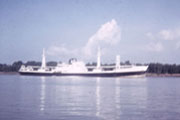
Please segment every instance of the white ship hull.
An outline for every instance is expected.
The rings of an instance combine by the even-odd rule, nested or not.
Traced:
[[[95,77],[113,77],[124,76],[137,75],[141,75],[146,73],[143,71],[141,72],[123,72],[125,73],[121,72],[111,72],[97,73],[89,73],[91,72],[87,73],[55,73],[55,75],[60,76],[80,76]]]
[[[19,74],[24,75],[28,75],[41,76],[52,76],[53,74],[53,72],[45,72],[44,70],[44,72],[30,71],[19,71]]]
[[[59,76],[82,76],[97,77],[113,77],[122,76],[137,75],[141,75],[146,73],[146,71],[141,71],[125,72],[106,72],[96,73],[92,72],[76,73],[59,73],[61,72],[57,73],[48,72],[44,72],[30,71],[32,72],[28,71],[20,71],[22,72],[18,72],[22,75],[29,75],[44,76],[54,76],[52,75]]]
[[[76,71],[72,72],[55,71],[51,70],[53,71],[20,71],[18,72],[22,75],[29,75],[46,76],[53,76],[51,75],[60,76],[81,76],[98,77],[110,77],[125,76],[136,75],[140,75],[145,74],[148,67],[149,66],[133,66],[135,67],[123,68],[118,69],[120,70],[116,70],[100,71],[94,71],[80,72]]]
[[[127,67],[122,68],[124,67],[118,69],[110,70],[102,71],[104,70],[98,71],[94,71],[80,72],[76,71],[78,72],[58,72],[54,73],[55,75],[62,76],[88,76],[93,77],[93,76],[97,77],[95,76],[100,77],[113,77],[122,76],[137,75],[141,75],[146,73],[148,66],[133,66],[126,68]]]

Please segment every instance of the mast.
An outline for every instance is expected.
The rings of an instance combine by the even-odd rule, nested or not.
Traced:
[[[41,68],[44,69],[46,68],[46,60],[45,53],[45,49],[43,49],[42,60]]]
[[[97,60],[97,68],[98,70],[101,66],[101,58],[100,60],[101,55],[100,51],[100,47],[98,47]]]
[[[116,58],[116,69],[119,69],[120,67],[120,55],[117,55]]]

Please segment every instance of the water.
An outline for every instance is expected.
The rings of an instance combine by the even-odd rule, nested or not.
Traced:
[[[171,77],[167,77],[158,78],[154,77],[138,78],[109,78],[63,77],[43,77],[31,76],[9,75],[0,75],[0,120],[176,120],[180,119],[180,78]]]

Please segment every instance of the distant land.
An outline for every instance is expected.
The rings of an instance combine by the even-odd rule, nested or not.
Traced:
[[[158,76],[162,77],[164,76],[166,77],[171,76],[180,77],[180,65],[174,64],[170,64],[154,63],[148,63],[149,67],[147,71],[147,76]],[[33,61],[29,61],[25,63],[21,61],[17,61],[12,64],[4,64],[0,63],[0,72],[3,73],[11,74],[12,72],[12,74],[16,73],[20,69],[21,65],[29,66],[27,65],[36,66],[40,66],[41,64],[41,62]],[[54,61],[49,61],[48,63],[47,61],[47,66],[55,66],[59,63]],[[124,61],[126,62],[121,62],[121,65],[131,65],[130,61]],[[85,65],[90,66],[96,66],[96,62],[91,62],[93,63],[88,63]],[[103,66],[114,65],[116,64],[114,63],[110,64],[102,64]],[[144,64],[136,63],[136,65],[142,65]]]

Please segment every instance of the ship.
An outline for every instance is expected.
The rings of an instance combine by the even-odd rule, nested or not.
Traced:
[[[101,53],[99,48],[98,47],[97,58],[97,65],[95,66],[86,66],[86,64],[82,61],[78,61],[75,59],[71,59],[70,58],[69,63],[58,63],[57,66],[53,67],[54,66],[47,66],[46,63],[45,50],[43,49],[42,59],[42,63],[41,66],[28,66],[22,65],[19,70],[19,73],[22,75],[32,75],[51,76],[79,76],[98,77],[113,77],[124,76],[141,75],[145,75],[146,72],[148,68],[148,65],[140,65],[142,66],[136,65],[121,65],[120,62],[120,56],[118,55],[116,56],[116,60],[115,65],[107,66],[105,66],[101,65]]]

